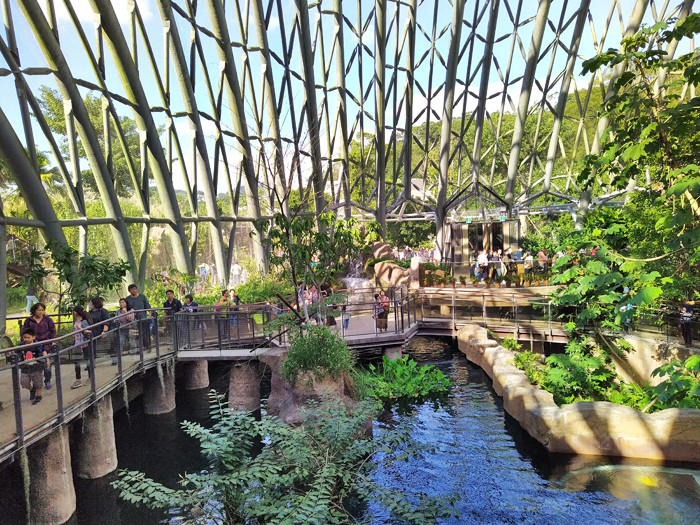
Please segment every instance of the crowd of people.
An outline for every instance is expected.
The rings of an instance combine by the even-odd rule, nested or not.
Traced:
[[[89,344],[89,339],[100,335],[107,344],[112,366],[118,364],[118,348],[136,355],[139,344],[146,352],[150,351],[152,330],[156,329],[155,321],[147,311],[152,309],[151,301],[132,283],[128,288],[128,295],[120,299],[118,309],[112,312],[106,309],[101,297],[93,297],[88,302],[88,310],[79,304],[72,308],[74,347],[79,354],[74,361],[75,380],[71,387],[75,389],[84,386],[83,371],[87,371],[89,379],[92,367],[87,364],[95,359],[96,346]],[[58,347],[50,342],[57,338],[56,325],[52,318],[46,314],[46,304],[34,301],[30,306],[29,315],[22,324],[17,355],[20,362],[20,385],[29,391],[32,404],[41,403],[44,389],[52,389],[52,367]],[[176,313],[182,311],[194,312],[198,306],[191,294],[186,295],[184,304],[175,297],[174,289],[168,289],[163,307],[166,334],[172,332],[172,322]],[[227,291],[217,305],[218,310],[240,304],[240,299],[233,290]],[[133,342],[134,337],[140,338]]]

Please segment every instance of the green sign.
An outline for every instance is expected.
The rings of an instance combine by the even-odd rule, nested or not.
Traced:
[[[470,223],[472,222],[472,218],[465,218],[465,223],[469,224]]]
[[[499,219],[501,222],[505,222],[506,221],[506,217],[504,216],[500,216]]]

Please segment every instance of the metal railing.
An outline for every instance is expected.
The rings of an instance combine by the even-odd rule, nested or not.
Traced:
[[[184,311],[173,315],[161,308],[121,314],[81,332],[71,332],[47,341],[39,341],[25,347],[34,348],[35,358],[20,361],[20,346],[0,351],[0,401],[5,407],[0,412],[0,463],[20,449],[42,438],[59,426],[79,415],[82,411],[132,376],[175,356],[178,351],[233,350],[249,351],[288,343],[289,332],[270,323],[289,310],[283,303],[228,307],[202,306],[191,312]],[[512,330],[515,337],[534,331],[551,339],[554,332],[561,333],[566,319],[553,319],[551,302],[544,300],[524,300],[516,294],[460,294],[457,290],[421,291],[409,294],[405,289],[395,294],[388,311],[378,315],[373,297],[374,289],[350,292],[319,310],[313,304],[300,309],[313,323],[329,325],[352,346],[366,347],[384,334],[388,336],[403,334],[420,322],[448,321],[453,329],[466,321],[473,321],[493,329]],[[45,394],[39,406],[32,405],[22,386],[23,369],[46,358],[52,374],[53,388]],[[669,340],[680,321],[676,312],[664,312],[655,316],[645,314],[636,325],[663,335]],[[695,320],[691,322],[694,339],[700,330],[700,324]]]
[[[82,331],[73,331],[52,339],[15,347],[0,351],[0,402],[4,408],[0,412],[0,464],[16,451],[46,436],[57,427],[77,416],[86,408],[131,377],[174,355],[175,350],[171,338],[163,333],[165,319],[160,308],[144,311],[131,311],[136,315],[122,314],[93,325]],[[33,377],[39,383],[32,386],[43,388],[41,403],[32,404],[29,391],[21,385],[32,385],[29,381],[30,367],[42,362],[50,374],[41,371]],[[22,349],[31,349],[34,358],[22,361]],[[51,388],[46,387],[49,379]]]

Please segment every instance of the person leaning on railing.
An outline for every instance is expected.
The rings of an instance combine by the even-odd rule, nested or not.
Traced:
[[[103,348],[108,345],[110,353],[112,356],[112,364],[116,366],[117,362],[115,343],[107,334],[110,328],[110,323],[107,323],[111,317],[109,311],[104,307],[103,300],[99,297],[93,297],[88,302],[90,316],[92,323],[96,324],[102,322],[106,322],[97,330],[103,334],[101,338],[102,342],[101,345]]]
[[[133,310],[125,298],[121,298],[119,302],[119,308],[115,313],[115,317],[114,322],[117,327],[120,341],[120,346],[123,352],[128,350],[130,354],[137,354],[137,348],[130,348],[130,339],[129,334],[135,318]]]

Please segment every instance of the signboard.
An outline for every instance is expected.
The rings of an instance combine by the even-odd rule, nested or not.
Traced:
[[[505,222],[506,221],[506,217],[504,216],[500,216],[499,219],[501,222]]]
[[[470,223],[472,222],[472,218],[465,218],[465,223],[469,224]]]

